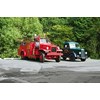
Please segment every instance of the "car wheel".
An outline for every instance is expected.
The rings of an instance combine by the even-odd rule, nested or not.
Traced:
[[[63,57],[63,60],[66,60],[66,57]]]
[[[70,61],[75,61],[75,57],[74,53],[71,53],[69,57],[70,59]]]

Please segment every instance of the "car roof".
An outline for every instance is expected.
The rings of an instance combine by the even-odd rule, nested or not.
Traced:
[[[80,44],[77,42],[71,41],[69,42],[67,41],[63,44]]]

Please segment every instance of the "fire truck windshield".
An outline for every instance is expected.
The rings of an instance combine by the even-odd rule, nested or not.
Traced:
[[[41,38],[40,41],[40,43],[50,43],[50,41],[49,40],[45,38]]]

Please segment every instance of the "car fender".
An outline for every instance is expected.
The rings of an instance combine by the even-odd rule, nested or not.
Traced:
[[[74,51],[73,53],[76,58],[77,56],[75,52]]]

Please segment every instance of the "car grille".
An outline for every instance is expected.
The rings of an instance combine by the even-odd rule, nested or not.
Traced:
[[[85,57],[85,51],[83,50],[81,50],[81,57]]]
[[[56,52],[56,47],[52,47],[51,51],[54,52]]]

